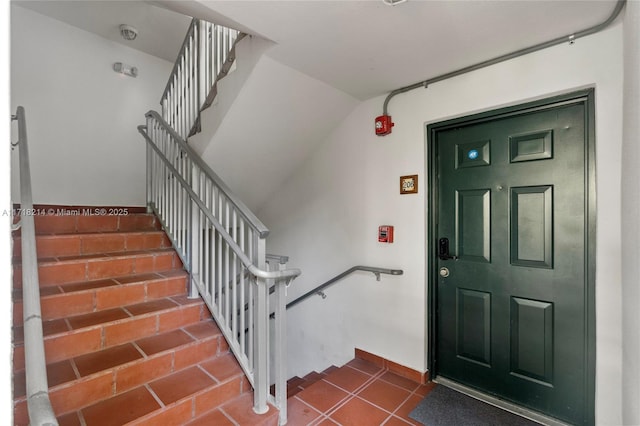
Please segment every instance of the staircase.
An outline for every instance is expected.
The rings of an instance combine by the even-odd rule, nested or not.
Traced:
[[[291,378],[287,381],[287,394],[288,398],[292,398],[297,394],[305,389],[310,387],[327,376],[334,371],[338,370],[338,367],[334,366],[331,366],[319,373],[317,371],[313,371],[309,373],[303,377],[295,376]]]
[[[272,407],[267,414],[259,416],[253,413],[253,390],[202,300],[187,298],[187,274],[155,216],[144,213],[144,209],[128,209],[128,214],[114,216],[81,214],[45,215],[35,217],[45,351],[51,403],[61,425],[135,424],[164,425],[228,424],[276,425],[279,413]],[[20,231],[14,233],[13,328],[14,363],[14,425],[29,425],[25,389],[20,246]],[[65,213],[79,213],[82,209],[69,209]]]

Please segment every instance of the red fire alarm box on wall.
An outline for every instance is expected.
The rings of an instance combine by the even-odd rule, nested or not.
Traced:
[[[393,243],[394,235],[394,226],[384,225],[379,227],[378,237],[378,241],[384,243]]]
[[[375,122],[375,127],[376,135],[383,136],[391,133],[394,124],[391,120],[391,116],[387,115],[384,115],[376,117]]]

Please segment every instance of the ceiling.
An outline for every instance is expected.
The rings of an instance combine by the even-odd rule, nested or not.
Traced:
[[[44,1],[18,0],[13,0],[13,3],[106,38],[171,62],[175,61],[184,39],[192,18],[168,9],[155,6],[145,1],[81,0],[66,1],[48,0]],[[133,41],[124,40],[121,36],[119,28],[120,24],[127,24],[136,28],[139,33],[137,38]]]
[[[477,0],[437,1],[411,0],[395,6],[388,6],[380,0],[313,0],[279,1],[270,0],[196,1],[191,0],[146,2],[133,0],[125,1],[23,1],[17,1],[23,6],[107,38],[171,61],[176,57],[190,20],[186,15],[208,19],[274,41],[275,45],[267,53],[271,58],[362,100],[383,94],[395,89],[557,37],[571,34],[602,22],[611,14],[616,1],[542,0]],[[134,42],[127,42],[120,38],[117,27],[123,22],[138,27],[140,35]]]

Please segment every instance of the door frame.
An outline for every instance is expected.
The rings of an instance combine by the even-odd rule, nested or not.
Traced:
[[[475,124],[518,115],[526,111],[531,112],[568,104],[583,104],[585,108],[585,192],[585,275],[586,279],[585,304],[585,346],[583,351],[585,358],[585,409],[584,418],[587,424],[595,424],[595,389],[596,355],[595,277],[596,268],[596,187],[595,134],[595,89],[591,88],[552,97],[480,113],[460,117],[426,125],[426,167],[428,179],[427,216],[427,282],[428,290],[427,301],[428,305],[427,322],[427,362],[430,381],[434,380],[438,374],[436,354],[438,341],[437,330],[437,315],[438,297],[437,293],[438,271],[436,260],[438,231],[437,226],[438,187],[437,182],[437,146],[435,142],[436,132],[463,125]]]

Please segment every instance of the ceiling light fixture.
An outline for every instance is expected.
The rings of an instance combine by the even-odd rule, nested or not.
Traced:
[[[125,24],[121,24],[119,27],[121,36],[126,40],[131,41],[135,40],[138,34],[138,33],[137,29],[132,26]]]
[[[394,6],[403,3],[407,2],[409,0],[382,0],[384,4],[391,6]]]

